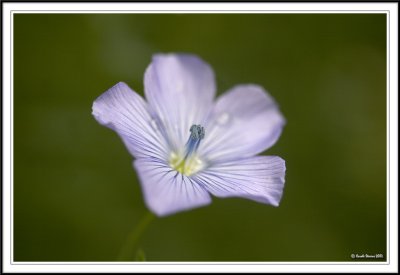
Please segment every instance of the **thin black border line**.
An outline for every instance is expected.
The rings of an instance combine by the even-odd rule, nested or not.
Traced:
[[[388,231],[387,241],[388,245],[386,255],[386,259],[390,265],[390,239],[389,241],[390,233],[390,72],[390,57],[389,59],[390,53],[390,13],[387,13],[387,51],[386,55],[387,61],[387,93],[388,97],[387,108],[388,111],[387,116],[387,129],[386,133],[388,137],[387,152],[388,152],[387,167],[388,171],[387,180],[387,195],[386,193],[387,199],[387,233]]]
[[[389,72],[390,68],[390,61],[389,57],[390,47],[390,11],[386,10],[388,16],[387,19],[387,44],[388,52],[386,57],[388,62],[388,70],[387,74],[388,80],[388,84],[390,84],[390,76]],[[373,265],[390,265],[390,257],[388,252],[390,251],[390,241],[388,241],[387,256],[387,262],[366,262],[360,261],[359,264],[342,264],[338,263],[326,264],[312,264],[315,265],[358,265],[367,263],[371,263]],[[10,120],[10,126],[12,126],[12,118],[13,110],[12,106],[13,98],[13,93],[10,97],[10,109],[11,113]],[[9,62],[11,66],[10,82],[11,90],[13,90],[13,84],[12,80],[13,72],[13,62]],[[13,61],[12,34],[12,30],[10,33],[10,47],[11,53],[10,57]],[[13,161],[12,154],[10,154],[11,159],[10,166],[10,177],[12,178],[13,174],[12,171],[13,165]],[[14,264],[12,260],[14,254],[10,253],[10,265],[32,265],[32,264]],[[13,25],[13,16],[14,10],[10,10],[11,28]],[[257,264],[249,263],[244,265],[285,265],[283,264]],[[10,202],[12,205],[13,199],[13,183],[11,186],[11,198]],[[387,90],[390,103],[390,85],[388,85]],[[388,220],[389,225],[388,226],[389,233],[387,237],[391,236],[390,235],[390,222],[389,215]],[[200,264],[203,265],[233,265],[231,264]],[[390,104],[388,104],[388,110],[389,112],[388,119],[390,123]],[[10,131],[10,142],[12,146],[13,145],[12,140],[12,131]],[[118,263],[112,264],[111,265],[136,265],[134,264],[122,264]],[[97,264],[69,264],[72,265],[99,265]],[[45,264],[48,265],[68,265],[68,263],[64,263],[62,264]],[[389,192],[390,190],[390,177],[388,179],[389,182],[388,187]],[[175,264],[155,264],[158,265],[177,265]],[[391,197],[387,196],[389,205],[390,205],[390,198]],[[198,265],[196,264],[178,264],[181,265]],[[32,263],[35,265],[44,265],[39,263]],[[13,232],[14,231],[10,230],[11,236],[13,237]],[[9,247],[12,253],[13,245]],[[388,150],[389,158],[390,161],[390,150]],[[389,176],[390,174],[390,165],[388,165],[389,171]],[[388,207],[388,215],[390,212],[390,207]],[[302,263],[299,265],[310,265],[308,264]],[[389,141],[390,146],[390,135],[388,135]],[[11,219],[13,220],[13,215],[10,215]],[[100,265],[108,265],[110,264],[104,264],[100,263]],[[235,265],[241,265],[243,264],[236,264],[232,263]],[[12,240],[12,244],[13,244],[13,238],[9,239]],[[10,150],[14,147],[10,146]],[[10,207],[10,214],[12,212]],[[148,264],[142,264],[146,266]],[[388,127],[389,132],[390,127]]]
[[[331,13],[337,13],[350,12],[361,13],[365,14],[377,12],[383,12],[389,10],[334,10],[330,11],[322,10],[289,10],[294,12],[290,12],[287,10],[194,10],[135,10],[108,10],[109,12],[105,12],[105,14],[110,14],[114,12],[125,13],[135,13],[150,12],[148,13],[155,12],[166,13],[166,14],[170,13],[179,12],[190,12],[190,14],[197,13],[202,13],[209,12],[213,14],[215,13],[222,12],[242,13],[249,12],[282,12],[288,14],[295,14],[295,12],[303,12],[307,15],[307,12],[311,14],[318,13],[328,14]],[[10,10],[13,11],[18,11],[22,13],[29,12],[41,12],[48,13],[55,12],[56,14],[69,13],[76,13],[91,12],[99,14],[103,14],[100,12],[107,11],[105,10],[64,10],[60,12],[60,10]]]
[[[11,190],[10,203],[10,217],[11,221],[10,226],[10,256],[11,266],[14,257],[13,252],[14,239],[13,228],[14,221],[13,208],[12,208],[14,200],[14,189],[13,156],[13,150],[14,152],[13,143],[13,115],[14,111],[13,106],[13,94],[14,96],[13,87],[14,87],[13,82],[13,68],[14,64],[13,63],[14,59],[13,42],[13,29],[14,25],[13,14],[10,10],[10,29],[11,27],[10,36],[10,88],[11,92],[10,97],[10,136],[10,175],[11,185],[10,192]]]
[[[389,72],[390,64],[390,60],[388,56],[390,52],[390,12],[388,12],[387,25],[387,29],[388,35],[387,39],[388,45],[387,44],[388,51],[387,55],[388,67],[387,78],[388,76],[388,84],[390,84],[390,76]],[[359,262],[359,264],[351,264],[353,263],[345,264],[336,263],[336,265],[359,265],[367,263],[371,263],[371,265],[390,265],[390,256],[388,252],[390,249],[390,241],[388,242],[387,257],[387,263],[375,262]],[[72,265],[122,265],[136,265],[134,264],[108,263],[98,263],[96,264],[69,264]],[[12,262],[13,255],[14,254],[10,253],[10,265],[44,265],[40,263],[22,264],[24,263],[16,264]],[[12,78],[13,74],[13,62],[10,63],[11,67],[10,81],[11,91],[13,88]],[[283,264],[263,264],[245,263],[244,265],[285,265]],[[11,153],[10,172],[11,179],[13,175],[12,171],[13,163],[12,155]],[[200,265],[242,265],[244,264],[237,264],[233,263],[227,264],[204,264],[204,263]],[[12,39],[10,39],[10,49],[12,53],[10,57],[13,61],[13,56]],[[11,110],[10,122],[10,126],[12,126],[12,117],[13,111],[12,104],[10,104]],[[11,22],[10,26],[13,26],[13,11],[10,11]],[[390,103],[390,85],[388,85],[388,97]],[[10,131],[10,141],[11,145],[13,140],[12,137],[12,131]],[[388,217],[388,221],[389,225],[388,228],[390,237],[390,220]],[[164,264],[151,263],[158,265],[177,265],[175,264]],[[10,103],[14,102],[13,101],[13,93],[10,97]],[[199,265],[197,264],[178,264],[181,265]],[[50,264],[45,265],[64,265],[66,264]],[[388,110],[390,114],[390,104],[388,104]],[[388,207],[388,213],[390,217],[390,207]],[[388,165],[389,175],[390,175],[390,165]],[[390,198],[388,195],[388,202],[390,206]],[[302,263],[298,265],[310,265],[308,264]],[[388,135],[389,143],[390,146],[390,135]],[[326,264],[312,264],[315,265],[328,265]],[[390,116],[389,114],[388,118],[390,126]],[[12,32],[10,32],[10,38],[12,38]],[[11,236],[14,231],[10,230]],[[390,149],[388,153],[390,160]],[[390,191],[390,184],[389,183],[388,190]],[[11,190],[13,195],[13,184]],[[13,215],[10,215],[11,219],[13,219]],[[390,182],[390,176],[387,180]],[[13,245],[9,248],[12,250]],[[11,150],[14,146],[10,146]],[[145,266],[148,264],[140,264]],[[388,127],[388,133],[390,128]],[[13,201],[12,199],[9,201]]]
[[[335,12],[342,13],[345,11],[356,11],[361,13],[359,14],[368,14],[372,11],[385,13],[387,14],[387,52],[386,56],[388,64],[387,67],[387,78],[388,114],[388,123],[387,127],[388,141],[387,149],[388,153],[388,180],[387,184],[388,190],[387,197],[388,203],[387,205],[388,213],[387,217],[388,221],[388,234],[387,239],[388,245],[386,262],[375,261],[363,262],[365,261],[353,262],[334,263],[312,264],[317,266],[322,265],[337,265],[341,266],[374,265],[381,266],[390,265],[390,242],[388,239],[390,235],[390,163],[390,91],[390,33],[390,10],[339,10],[341,11],[333,10],[332,11],[322,13],[325,14],[334,14]],[[281,264],[271,263],[237,263],[237,262],[218,264],[200,262],[195,264],[187,264],[179,262],[175,263],[164,263],[154,262],[138,265],[134,263],[113,263],[115,262],[105,263],[101,262],[93,264],[94,263],[70,263],[66,262],[60,263],[21,263],[17,264],[12,262],[13,254],[10,253],[10,265],[89,265],[121,265],[142,266],[155,265],[159,266],[166,265],[205,265],[218,265],[222,266],[227,265],[252,265],[256,266],[273,265],[283,266],[284,265],[310,265],[310,262],[304,263],[292,262],[294,263],[286,262]],[[12,45],[13,39],[13,14],[28,14],[26,13],[19,13],[14,10],[10,10],[10,25],[11,29],[10,34],[10,62],[11,69],[10,72],[10,86],[12,92],[13,90],[13,49]],[[242,10],[233,14],[246,14],[244,13],[250,11],[261,12],[258,14],[267,14],[272,11],[282,11],[280,10]],[[13,128],[12,118],[13,114],[13,92],[10,96],[10,127]],[[11,183],[13,183],[13,154],[10,154],[11,161],[10,164],[10,175]],[[297,11],[303,14],[307,14],[307,10],[290,10],[295,12],[287,12],[287,9],[285,14],[293,14]],[[65,10],[62,12],[58,12],[55,14],[60,14],[77,12],[78,14],[82,14],[76,10]],[[13,146],[12,131],[10,131],[10,153],[12,153]],[[176,10],[152,10],[150,11],[159,11],[167,14],[172,13]],[[13,184],[11,184],[11,194],[10,205],[12,207],[13,197]],[[201,11],[211,11],[209,10],[195,10],[192,14],[205,14]],[[95,12],[99,10],[80,10],[83,11],[93,11],[93,14],[103,14],[100,12]],[[10,206],[10,218],[13,222],[12,208]],[[137,12],[132,14],[138,14],[148,11],[146,10],[141,10]],[[232,11],[234,12],[239,10],[213,10],[216,11]],[[313,10],[312,14],[318,14],[319,10]],[[120,14],[131,14],[125,10],[126,11]],[[13,237],[13,230],[10,230],[11,237]],[[181,12],[194,10],[177,10]],[[9,250],[12,252],[13,245],[11,245]],[[49,13],[55,10],[45,10]],[[11,243],[13,244],[13,238],[10,238]],[[42,11],[40,10],[28,10],[31,11]],[[115,12],[120,10],[111,10]],[[213,15],[218,13],[209,13]],[[259,11],[267,11],[265,13]],[[17,10],[20,11],[27,11],[25,10]],[[103,13],[106,14],[113,14],[111,13]],[[370,14],[375,14],[374,12]]]
[[[302,263],[300,262],[296,262],[292,263],[288,262],[276,263],[277,262],[269,263],[242,263],[234,262],[230,263],[226,262],[222,262],[221,264],[208,262],[190,263],[174,262],[170,263],[164,262],[152,262],[140,263],[132,261],[127,263],[111,262],[105,262],[107,263],[102,262],[96,263],[92,262],[88,263],[83,263],[75,262],[68,264],[71,265],[129,265],[136,266],[159,265],[262,265],[260,266],[269,265],[278,265],[282,266],[287,265],[294,265],[292,266],[301,265],[310,265],[309,262]],[[350,262],[347,264],[343,264],[335,262],[328,264],[317,263],[311,265],[331,265],[352,266],[363,265],[372,266],[376,265],[381,266],[390,265],[385,262],[378,262],[380,261],[372,262],[356,261],[354,262]],[[67,262],[61,264],[44,262],[46,263],[24,262],[20,264],[13,264],[16,265],[68,265]]]

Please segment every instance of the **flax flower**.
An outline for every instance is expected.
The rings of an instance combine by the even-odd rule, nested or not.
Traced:
[[[195,55],[183,54],[155,54],[145,73],[144,82],[146,101],[124,83],[120,82],[98,97],[93,104],[93,115],[99,123],[112,129],[119,135],[130,153],[135,158],[133,165],[137,172],[140,180],[146,204],[157,216],[163,216],[210,204],[211,194],[217,197],[240,197],[275,206],[279,205],[284,187],[285,161],[278,156],[255,156],[273,145],[280,136],[285,120],[273,98],[262,87],[253,84],[237,85],[215,100],[216,89],[214,75],[210,66]]]

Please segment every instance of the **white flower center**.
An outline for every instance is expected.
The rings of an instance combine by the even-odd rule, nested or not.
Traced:
[[[194,174],[200,170],[204,167],[204,163],[198,156],[196,153],[201,141],[205,137],[205,132],[204,128],[200,125],[192,125],[190,129],[191,134],[186,144],[184,153],[178,153],[172,152],[170,158],[170,166],[177,171],[187,176]]]

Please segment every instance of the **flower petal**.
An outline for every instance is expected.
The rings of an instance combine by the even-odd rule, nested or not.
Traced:
[[[146,204],[151,210],[159,216],[169,215],[177,212],[191,209],[209,204],[211,202],[211,198],[207,191],[201,186],[188,177],[183,175],[169,167],[165,162],[155,158],[143,158],[135,161],[134,166],[137,170],[141,182]]]
[[[259,202],[278,206],[282,196],[284,186],[285,168],[285,161],[279,157],[275,156],[257,156],[250,158],[224,163],[220,163],[210,167],[203,171],[192,176],[193,179],[214,195],[218,197],[241,197],[250,199]]]
[[[92,113],[98,122],[103,125],[108,127],[117,132],[122,139],[131,154],[137,158],[150,156],[162,158],[168,156],[166,141],[157,129],[155,122],[152,118],[148,110],[148,106],[142,97],[129,88],[125,83],[120,82],[98,97],[94,102],[92,108]]]
[[[193,55],[181,54],[176,55],[172,54],[158,54],[153,56],[152,62],[147,69],[145,75],[145,90],[146,98],[163,126],[163,131],[168,138],[171,146],[175,151],[180,148],[183,148],[190,134],[189,130],[192,124],[202,124],[210,111],[215,93],[215,86],[214,75],[211,67],[199,58]]]
[[[284,118],[280,112],[277,105],[274,100],[262,87],[255,85],[239,85],[230,90],[225,94],[218,98],[208,124],[206,124],[206,132],[204,140],[199,149],[200,154],[211,160],[228,160],[253,156],[265,150],[270,147],[276,142],[280,135],[285,122]]]

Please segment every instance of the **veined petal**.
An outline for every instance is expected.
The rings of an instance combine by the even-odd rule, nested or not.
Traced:
[[[199,149],[200,154],[212,161],[217,160],[228,160],[253,156],[269,148],[276,142],[280,135],[285,122],[284,118],[280,112],[277,105],[273,99],[262,87],[255,85],[238,85],[218,98],[211,116],[206,125],[206,134],[203,143]]]
[[[130,153],[137,158],[140,157],[157,157],[167,159],[169,153],[167,144],[164,138],[158,130],[155,122],[149,113],[147,105],[143,98],[132,90],[124,83],[120,82],[98,97],[94,102],[92,108],[92,113],[99,123],[108,127],[117,132],[122,139]]]
[[[183,148],[188,138],[191,125],[196,124],[202,124],[210,111],[215,93],[215,86],[214,75],[211,67],[199,58],[193,55],[181,54],[158,54],[153,56],[152,62],[146,70],[144,82],[146,98],[155,114],[159,119],[164,135],[168,137],[169,143],[173,149]]]
[[[235,161],[217,164],[208,168],[204,171],[198,173],[192,176],[193,180],[199,183],[209,192],[218,197],[241,197],[253,200],[259,202],[278,206],[282,196],[284,186],[285,168],[285,164],[284,160],[276,156],[257,156],[251,158]]]
[[[138,173],[147,206],[155,213],[159,216],[169,215],[177,212],[191,209],[209,204],[211,202],[211,198],[207,191],[202,186],[195,182],[190,178],[181,174],[170,167],[163,161],[155,158],[143,158],[135,161],[134,166]]]

